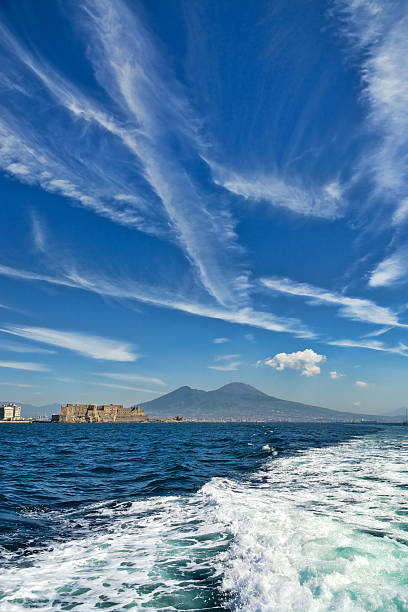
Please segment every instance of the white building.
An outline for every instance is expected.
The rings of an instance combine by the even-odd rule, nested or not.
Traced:
[[[0,420],[12,421],[21,419],[21,406],[14,404],[7,404],[0,407]]]

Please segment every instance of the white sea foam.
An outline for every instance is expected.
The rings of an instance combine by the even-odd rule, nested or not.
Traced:
[[[235,488],[232,495],[229,482],[213,480],[203,488],[213,496],[223,520],[228,524],[234,539],[227,552],[222,556],[224,589],[230,593],[230,608],[247,612],[264,611],[397,611],[408,610],[408,480],[407,476],[408,440],[399,429],[395,435],[384,439],[384,433],[323,449],[316,449],[271,462],[247,487]]]
[[[217,589],[226,596],[224,606],[244,612],[401,611],[408,610],[408,537],[407,460],[408,440],[401,429],[383,432],[328,448],[309,450],[290,457],[270,458],[262,469],[245,482],[215,477],[193,496],[152,498],[113,508],[98,506],[97,511],[111,519],[107,533],[94,533],[84,527],[83,537],[54,546],[53,550],[35,554],[23,564],[4,570],[0,577],[1,610],[5,612],[35,607],[45,610],[70,609],[89,610],[105,606],[111,610],[206,610],[221,604],[213,599]]]

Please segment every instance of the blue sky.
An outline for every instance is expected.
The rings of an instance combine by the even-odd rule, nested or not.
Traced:
[[[275,395],[350,411],[389,412],[405,405],[408,346],[407,284],[408,163],[408,6],[404,1],[366,0],[235,2],[228,0],[150,2],[91,0],[45,3],[5,0],[0,5],[0,184],[2,193],[0,272],[0,386],[3,399],[36,403],[82,401],[135,403],[148,400],[183,384],[210,390],[236,379]]]

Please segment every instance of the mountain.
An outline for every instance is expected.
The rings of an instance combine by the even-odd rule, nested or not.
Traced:
[[[387,416],[403,418],[403,417],[405,418],[407,413],[407,409],[406,407],[402,407],[398,409],[389,413]]]
[[[331,410],[326,408],[286,400],[268,395],[250,385],[242,383],[231,383],[213,391],[203,391],[185,386],[141,405],[149,417],[163,417],[180,415],[187,419],[210,420],[291,420],[304,421],[316,419],[321,420],[340,420],[367,419],[376,418],[369,415],[360,415]]]

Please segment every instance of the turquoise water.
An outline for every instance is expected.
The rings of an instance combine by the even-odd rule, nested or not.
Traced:
[[[408,431],[402,427],[374,428],[350,425],[240,424],[183,424],[115,425],[7,425],[0,429],[2,478],[1,518],[2,570],[0,574],[0,611],[33,609],[52,610],[241,610],[246,612],[267,611],[402,611],[408,609]]]

